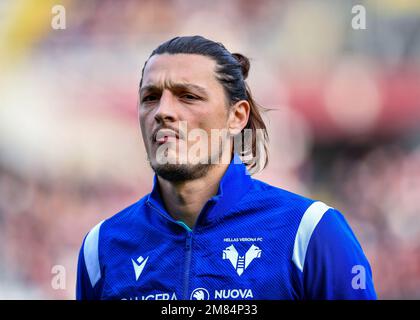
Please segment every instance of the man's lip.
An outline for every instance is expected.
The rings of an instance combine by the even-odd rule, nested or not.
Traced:
[[[161,137],[160,138],[155,140],[158,144],[162,144],[172,140],[177,140],[179,139],[175,136],[169,136],[165,135]]]
[[[169,129],[160,129],[156,131],[153,136],[153,140],[154,142],[163,143],[167,142],[170,138],[170,140],[175,139],[179,139],[179,134],[173,130]]]

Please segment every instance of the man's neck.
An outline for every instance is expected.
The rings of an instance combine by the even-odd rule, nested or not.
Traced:
[[[191,228],[194,226],[199,214],[207,201],[217,193],[220,182],[229,165],[227,164],[220,164],[212,166],[205,176],[198,179],[180,182],[172,182],[164,179],[158,176],[159,185],[161,190],[161,195],[164,203],[167,210],[174,219],[183,221],[186,224]]]

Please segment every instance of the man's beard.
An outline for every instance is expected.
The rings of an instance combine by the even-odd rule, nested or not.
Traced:
[[[156,159],[156,154],[155,157],[155,161],[149,161],[150,166],[156,174],[166,180],[173,182],[179,182],[192,180],[199,179],[207,175],[210,170],[215,166],[220,163],[223,157],[223,145],[221,140],[219,140],[218,152],[214,154],[208,156],[205,163],[200,162],[195,164],[175,163],[160,163]]]
[[[201,163],[192,165],[190,164],[153,164],[150,162],[152,168],[156,174],[166,180],[173,182],[178,182],[199,179],[207,175],[208,172],[214,165],[210,163],[206,164]]]

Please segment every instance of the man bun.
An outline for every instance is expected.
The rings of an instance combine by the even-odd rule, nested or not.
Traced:
[[[241,67],[242,73],[244,80],[248,77],[248,75],[250,67],[250,63],[249,59],[245,56],[239,53],[233,53],[232,55],[239,63]]]

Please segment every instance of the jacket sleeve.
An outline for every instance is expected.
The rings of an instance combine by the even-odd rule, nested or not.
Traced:
[[[88,274],[84,256],[84,248],[85,240],[84,240],[79,253],[78,264],[77,269],[76,292],[76,300],[91,300],[95,299],[94,287],[93,289],[90,279]]]
[[[86,300],[101,299],[101,288],[103,284],[101,267],[99,255],[99,236],[101,227],[103,220],[90,230],[90,231],[86,236],[83,242],[79,253],[77,277],[76,290],[76,300]]]
[[[362,248],[342,214],[335,209],[331,208],[326,211],[313,231],[312,235],[308,244],[305,261],[303,267],[303,287],[305,299],[337,299],[341,300],[348,299],[356,300],[363,299],[375,299],[377,298],[373,282],[371,268]]]

